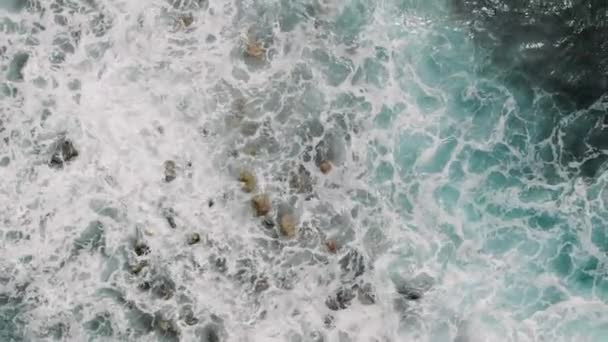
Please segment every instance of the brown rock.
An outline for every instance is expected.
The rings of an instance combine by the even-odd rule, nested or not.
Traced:
[[[266,50],[262,42],[254,38],[250,37],[249,36],[245,43],[245,49],[244,53],[246,57],[254,58],[255,59],[260,60],[264,58],[266,53]]]
[[[240,172],[239,176],[239,180],[242,184],[242,188],[244,192],[249,193],[253,192],[256,189],[257,185],[257,180],[255,175],[251,172],[247,170],[244,170]]]
[[[182,27],[185,28],[189,27],[194,21],[194,16],[193,18],[192,14],[185,14],[187,15],[183,15],[179,18],[179,22]]]
[[[271,202],[269,196],[265,194],[257,194],[259,195],[255,195],[252,199],[252,205],[255,211],[257,216],[264,216],[268,214],[270,212],[271,208]]]
[[[323,161],[319,166],[320,171],[324,174],[328,174],[332,170],[332,166],[331,162],[327,161]]]
[[[325,245],[329,253],[335,254],[337,251],[337,244],[335,240],[331,239],[325,242]]]
[[[282,214],[279,220],[279,224],[280,232],[286,237],[291,238],[295,236],[296,230],[296,221],[293,215],[289,214]]]

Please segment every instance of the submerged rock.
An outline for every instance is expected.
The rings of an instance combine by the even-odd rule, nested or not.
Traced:
[[[160,312],[156,312],[154,318],[153,325],[158,335],[162,336],[169,339],[171,341],[179,341],[180,332],[179,328],[174,321],[164,317]]]
[[[303,193],[305,194],[312,193],[313,189],[313,184],[312,177],[310,173],[304,165],[299,165],[297,172],[290,172],[289,187],[298,193]]]
[[[255,38],[250,35],[246,40],[244,46],[244,56],[250,58],[261,61],[265,58],[266,54],[266,49],[262,41]]]
[[[268,214],[270,212],[271,208],[271,202],[269,196],[265,194],[257,194],[259,195],[255,195],[252,199],[252,203],[253,209],[254,209],[257,216],[264,216]]]
[[[292,214],[288,213],[282,213],[279,218],[279,229],[282,235],[288,238],[291,238],[295,236],[297,228],[296,227],[296,220],[294,216]]]
[[[257,179],[255,175],[250,171],[246,170],[242,170],[239,174],[239,178],[238,179],[242,184],[242,190],[247,193],[250,193],[254,191],[257,187]]]
[[[56,168],[63,168],[64,164],[65,163],[70,161],[77,157],[79,154],[71,141],[67,139],[61,139],[57,145],[49,163],[49,166]]]

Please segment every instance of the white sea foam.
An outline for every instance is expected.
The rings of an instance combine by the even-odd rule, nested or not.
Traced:
[[[551,182],[541,176],[544,169],[527,129],[537,123],[520,111],[514,97],[496,80],[481,78],[475,71],[474,46],[459,23],[446,20],[433,2],[426,7],[403,2],[327,1],[227,1],[139,2],[135,1],[61,2],[41,2],[42,11],[2,11],[2,67],[9,66],[16,53],[28,53],[22,80],[10,79],[5,68],[0,77],[1,158],[7,155],[10,164],[0,168],[1,283],[2,306],[15,308],[14,323],[5,325],[7,340],[144,340],[213,341],[214,334],[227,341],[599,341],[606,336],[606,258],[593,235],[604,216],[603,195],[605,176],[588,183],[576,181]],[[297,238],[288,240],[254,216],[250,194],[242,192],[237,177],[244,167],[257,174],[259,191],[272,196],[274,214],[288,209],[298,219]],[[327,302],[340,288],[370,284],[375,300],[370,305],[359,291],[345,309],[331,310]],[[59,169],[47,166],[59,136],[70,138],[80,155]],[[267,44],[264,62],[242,56],[248,33]],[[355,276],[340,263],[354,249],[364,258],[365,273]],[[298,194],[289,182],[301,164],[307,169],[312,187]],[[328,176],[319,172],[316,147],[325,144],[334,166]],[[597,260],[591,287],[574,279],[591,257]],[[176,162],[177,178],[169,184],[163,180],[163,163],[168,159]],[[137,228],[151,251],[148,256],[134,256]],[[336,255],[327,251],[324,241],[334,239],[340,247]],[[149,265],[136,275],[132,267],[145,258]],[[188,246],[188,235],[197,232],[202,242]],[[572,267],[562,272],[555,264],[568,258]],[[549,223],[533,221],[545,212]],[[561,146],[547,142],[556,151]]]

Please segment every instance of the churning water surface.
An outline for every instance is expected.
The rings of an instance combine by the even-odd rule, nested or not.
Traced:
[[[539,341],[608,341],[608,242],[607,175],[582,178],[577,170],[584,160],[562,162],[565,149],[575,149],[585,129],[597,124],[597,115],[565,110],[553,96],[511,77],[490,63],[489,54],[471,40],[468,23],[451,18],[443,1],[369,0],[216,0],[55,0],[41,1],[1,0],[0,15],[0,341]]]

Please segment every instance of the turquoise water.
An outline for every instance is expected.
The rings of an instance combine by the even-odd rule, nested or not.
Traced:
[[[444,1],[131,1],[31,1],[0,1],[0,177],[0,245],[0,341],[605,341],[608,337],[608,234],[604,201],[608,182],[601,167],[572,157],[586,148],[582,136],[601,121],[601,107],[579,112],[518,76],[491,64],[490,52],[474,44],[467,23],[453,17]],[[257,192],[270,195],[273,225],[253,214],[250,193],[243,192],[237,179],[244,168],[256,174]],[[59,169],[48,166],[59,138],[72,140],[79,155]],[[282,213],[289,212],[296,222],[295,237],[282,236],[279,227]],[[167,183],[162,172],[167,159],[176,162],[176,179]],[[248,40],[263,45],[262,57],[244,54]],[[332,310],[328,298],[356,284],[352,300],[342,292]],[[333,169],[326,175],[319,170],[321,162],[330,161]],[[151,252],[141,252],[136,241],[145,242]],[[201,242],[190,245],[192,233],[200,234]],[[335,241],[335,255],[324,242]],[[361,293],[370,288],[373,301]]]

